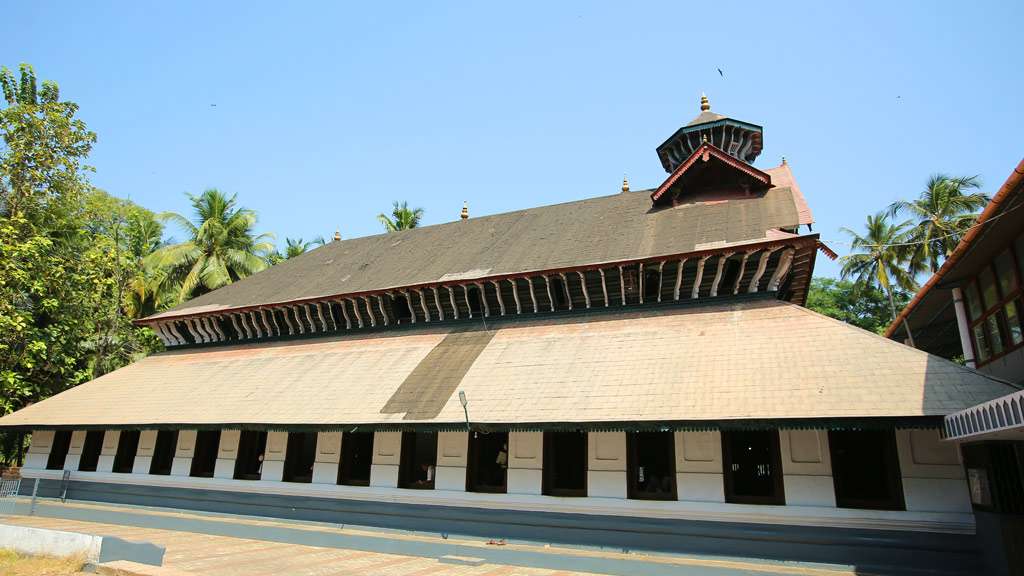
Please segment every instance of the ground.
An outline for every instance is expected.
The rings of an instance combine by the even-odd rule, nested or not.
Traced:
[[[67,576],[84,574],[81,570],[84,565],[84,560],[80,558],[63,558],[31,557],[20,555],[12,551],[0,549],[0,574],[7,576]]]

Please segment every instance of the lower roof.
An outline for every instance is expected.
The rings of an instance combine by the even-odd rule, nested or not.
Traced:
[[[352,426],[466,425],[458,391],[466,392],[469,419],[474,423],[519,427],[547,423],[659,423],[715,421],[939,417],[1014,390],[998,380],[789,303],[763,297],[724,300],[699,306],[664,306],[539,319],[440,326],[385,333],[168,352],[154,355],[0,419],[0,427],[28,428],[241,426],[342,428]]]

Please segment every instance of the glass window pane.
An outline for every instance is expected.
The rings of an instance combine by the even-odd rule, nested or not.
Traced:
[[[965,293],[971,319],[976,320],[982,315],[982,307],[979,294],[976,283],[972,283],[967,286]]]
[[[994,264],[1002,296],[1007,298],[1017,287],[1017,279],[1012,255],[1009,251],[1005,251],[996,258]]]
[[[993,354],[996,355],[1001,354],[1004,348],[1002,336],[998,320],[998,313],[991,315],[985,319],[985,323],[988,329],[989,339]]]
[[[1007,303],[1005,307],[1006,325],[1009,332],[1010,339],[1013,345],[1018,345],[1024,342],[1024,333],[1021,326],[1017,303],[1012,301]]]
[[[984,323],[974,326],[973,333],[975,344],[975,350],[978,357],[977,360],[981,362],[985,361],[991,354],[991,353],[988,347],[984,332]]]
[[[979,275],[978,279],[982,296],[984,303],[984,308],[987,310],[995,306],[999,299],[994,275],[991,268],[985,268]]]
[[[1022,277],[1024,277],[1024,235],[1023,235],[1017,239],[1015,243],[1015,249],[1017,257],[1018,265]]]

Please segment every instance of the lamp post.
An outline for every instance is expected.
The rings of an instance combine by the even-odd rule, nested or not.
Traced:
[[[468,401],[466,395],[464,391],[460,390],[459,393],[459,399],[462,406],[464,410],[465,419],[466,421],[467,431],[471,430],[469,421],[467,403],[468,405]]]

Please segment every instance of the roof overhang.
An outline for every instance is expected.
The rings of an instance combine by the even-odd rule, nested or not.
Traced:
[[[1024,440],[1024,389],[977,405],[946,416],[944,423],[944,431],[947,439],[962,441],[1001,440]]]
[[[717,164],[724,166],[738,177],[737,184],[748,186],[750,190],[758,191],[767,190],[773,186],[770,175],[730,155],[724,151],[709,143],[705,142],[698,147],[693,153],[672,172],[669,176],[651,195],[651,200],[656,204],[664,201],[670,196],[669,191],[676,187],[681,187],[681,192],[686,193],[691,191],[686,189],[686,181],[694,175],[712,165]]]

